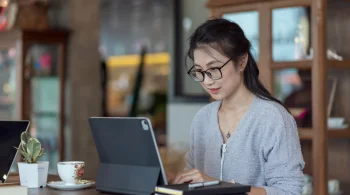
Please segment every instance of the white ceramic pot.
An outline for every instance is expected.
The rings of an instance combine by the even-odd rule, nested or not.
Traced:
[[[21,186],[25,186],[29,188],[35,188],[46,187],[47,182],[48,170],[49,162],[44,161],[46,162],[42,162],[34,163],[30,164],[25,162],[18,162],[18,166]]]

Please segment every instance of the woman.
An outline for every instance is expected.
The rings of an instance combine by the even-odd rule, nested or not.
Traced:
[[[265,194],[270,195],[279,194],[302,194],[304,161],[302,156],[296,124],[293,118],[280,102],[271,96],[258,79],[259,73],[257,65],[250,52],[251,46],[240,27],[235,23],[222,19],[214,19],[206,22],[199,27],[190,38],[188,56],[193,63],[188,73],[194,80],[199,82],[215,101],[200,109],[194,117],[190,134],[190,150],[186,156],[186,168],[184,172],[180,173],[170,182],[176,184],[188,182],[198,182],[215,180],[232,181],[252,186],[250,194]]]

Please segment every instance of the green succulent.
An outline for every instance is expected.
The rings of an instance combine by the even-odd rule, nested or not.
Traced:
[[[43,155],[44,148],[41,148],[41,144],[39,140],[35,138],[32,138],[29,133],[25,132],[24,131],[21,135],[21,143],[19,148],[16,148],[22,155],[24,158],[22,159],[28,163],[36,163],[39,158]]]

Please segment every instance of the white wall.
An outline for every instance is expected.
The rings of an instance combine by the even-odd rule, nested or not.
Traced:
[[[188,102],[181,102],[178,101],[174,102],[169,102],[167,108],[167,144],[170,146],[175,146],[188,147],[189,143],[189,133],[192,120],[197,111],[208,103]],[[205,7],[207,0],[182,0],[182,15],[186,20],[190,19],[191,25],[189,29],[183,29],[183,50],[185,56],[185,51],[187,47],[188,42],[188,38],[197,27],[204,22],[209,18],[210,11]],[[186,93],[193,92],[197,92],[201,93],[203,91],[198,83],[194,82],[186,75],[185,86],[184,88]],[[172,77],[169,83],[169,89],[172,90],[174,81],[173,74],[176,71],[170,71],[170,77]],[[171,67],[174,68],[175,64],[174,65],[172,61]],[[173,53],[173,50],[170,51]]]
[[[205,105],[205,103],[170,103],[167,107],[168,112],[167,113],[167,126],[168,124],[167,133],[167,141],[168,145],[177,145],[181,144],[183,146],[188,147],[189,143],[189,134],[192,121],[193,118],[196,113],[199,109]]]

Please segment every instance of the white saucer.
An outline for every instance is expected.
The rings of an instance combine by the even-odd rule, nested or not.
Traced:
[[[94,185],[95,183],[94,181],[88,180],[82,180],[80,183],[76,184],[71,184],[67,185],[62,181],[55,181],[49,182],[46,184],[50,187],[61,190],[78,190],[90,187]]]
[[[328,129],[344,129],[348,128],[348,124],[344,124],[340,126],[328,126]]]

